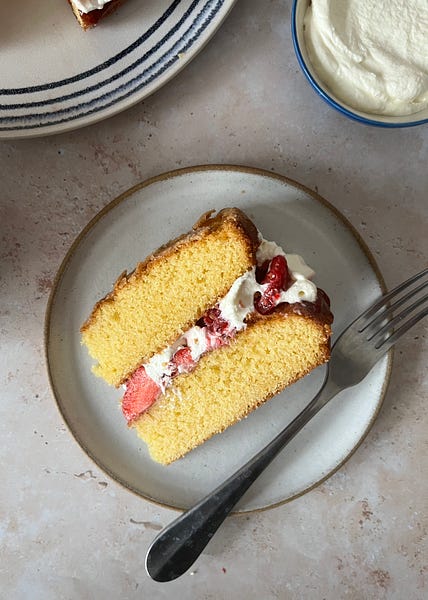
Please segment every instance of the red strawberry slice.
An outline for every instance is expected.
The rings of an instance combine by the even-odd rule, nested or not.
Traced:
[[[207,329],[207,332],[213,335],[224,335],[229,328],[229,323],[223,318],[222,318],[220,309],[217,307],[208,310],[203,317],[204,322]]]
[[[273,312],[278,303],[280,296],[278,289],[269,286],[262,294],[256,292],[254,299],[254,305],[256,309],[259,313],[264,315]]]
[[[194,360],[191,355],[191,349],[188,347],[184,347],[177,350],[174,355],[172,361],[176,366],[179,373],[189,373],[195,368],[196,364]]]
[[[287,284],[289,279],[288,268],[287,262],[284,256],[280,255],[276,255],[271,261],[267,272],[262,282],[264,284],[268,284],[273,287],[277,289],[282,289],[286,290],[288,286]]]
[[[122,400],[122,411],[128,423],[130,423],[136,419],[152,405],[157,399],[161,392],[160,387],[147,375],[143,366],[134,372],[130,379],[127,381],[125,394]]]
[[[272,312],[278,303],[281,289],[286,290],[289,286],[290,280],[286,258],[281,255],[277,255],[271,260],[261,283],[266,286],[262,294],[259,292],[256,293],[254,299],[254,305],[257,311],[262,314],[268,314]],[[264,262],[261,269],[263,271],[267,268]]]

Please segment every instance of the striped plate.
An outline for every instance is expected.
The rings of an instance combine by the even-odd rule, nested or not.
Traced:
[[[117,13],[107,18],[95,29],[85,32],[80,29],[66,0],[45,0],[41,3],[30,0],[22,0],[16,9],[9,3],[0,3],[0,38],[2,42],[0,61],[0,138],[30,137],[62,132],[96,122],[119,112],[143,99],[167,82],[191,60],[215,32],[230,11],[236,0],[128,0]]]

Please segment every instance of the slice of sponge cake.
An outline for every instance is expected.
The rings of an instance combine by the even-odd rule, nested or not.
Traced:
[[[94,373],[104,378],[109,384],[117,386],[123,383],[137,367],[174,342],[180,334],[186,331],[211,307],[226,294],[236,279],[253,267],[259,242],[257,230],[250,220],[238,209],[223,209],[214,218],[207,213],[197,222],[191,232],[163,246],[136,267],[130,275],[124,273],[118,278],[112,292],[96,304],[90,316],[81,329],[83,342],[87,347],[90,354],[97,362],[93,369]]]
[[[122,402],[122,411],[127,421],[147,444],[153,459],[164,464],[170,463],[248,414],[269,398],[329,359],[332,316],[328,296],[310,281],[313,272],[299,256],[285,253],[277,244],[263,239],[254,225],[243,212],[235,208],[227,208],[214,215],[204,214],[190,232],[164,245],[138,265],[131,274],[122,274],[109,294],[97,303],[81,329],[83,342],[96,362],[93,371],[114,386],[124,384],[126,389]]]

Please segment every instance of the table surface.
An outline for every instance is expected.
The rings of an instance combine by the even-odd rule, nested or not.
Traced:
[[[169,598],[227,599],[234,598],[288,598],[416,599],[426,597],[428,585],[427,546],[427,333],[426,324],[420,324],[397,346],[391,382],[381,413],[364,443],[340,471],[314,490],[291,503],[264,512],[228,519],[191,571],[170,585],[151,582],[144,570],[144,555],[155,534],[175,517],[175,513],[146,502],[112,481],[86,457],[63,423],[50,390],[44,362],[43,327],[45,309],[55,273],[70,244],[90,218],[117,195],[145,178],[176,168],[205,163],[243,164],[268,169],[288,176],[317,191],[344,213],[370,246],[389,288],[427,265],[428,127],[393,130],[371,128],[352,122],[328,107],[311,89],[297,65],[290,36],[290,1],[240,0],[217,35],[185,70],[150,98],[112,119],[71,133],[33,140],[5,141],[0,144],[1,199],[0,204],[1,262],[0,342],[2,397],[0,422],[2,478],[0,493],[0,598],[28,599]]]

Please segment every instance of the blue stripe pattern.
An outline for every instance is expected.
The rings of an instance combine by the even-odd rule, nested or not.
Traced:
[[[0,89],[0,95],[15,95],[48,90],[74,83],[102,71],[111,66],[127,55],[151,37],[151,36],[166,20],[173,12],[178,5],[183,0],[175,0],[158,20],[139,38],[129,46],[111,58],[91,69],[74,76],[54,82],[29,87],[19,88]]]
[[[193,47],[224,5],[225,0],[193,0],[189,7],[160,40],[129,66],[97,83],[55,98],[12,104],[0,104],[0,111],[42,107],[67,101],[104,88],[114,82],[118,83],[115,88],[77,104],[46,113],[27,112],[22,115],[12,115],[0,117],[0,131],[39,130],[46,127],[65,123],[101,112],[141,92],[170,68],[180,59],[179,55],[187,52]],[[96,67],[77,76],[52,83],[6,91],[10,95],[44,91],[49,89],[80,81],[113,65],[126,55],[140,47],[172,14],[182,0],[176,0],[144,35],[114,57]],[[166,49],[160,57],[154,58],[155,54],[164,49],[168,42],[189,19],[189,24],[170,48]],[[118,81],[128,74],[134,76],[122,84]],[[138,68],[146,62],[145,68],[141,72]],[[5,90],[0,90],[0,94],[4,94]],[[153,56],[153,63],[149,62]]]

